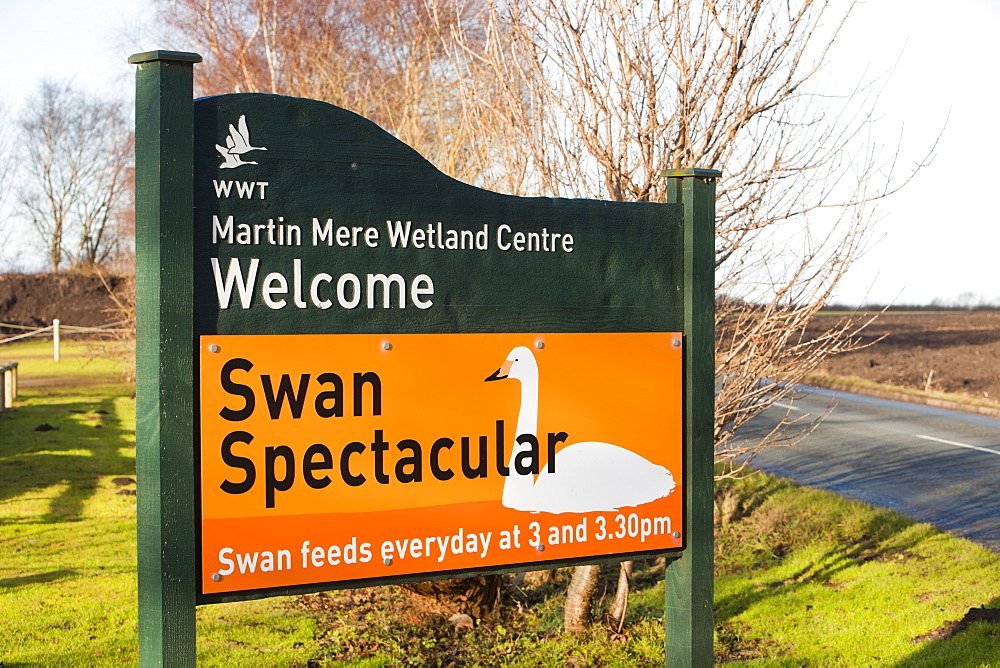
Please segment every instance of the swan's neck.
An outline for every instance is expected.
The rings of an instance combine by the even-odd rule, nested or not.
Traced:
[[[521,400],[516,429],[511,439],[512,448],[510,458],[508,462],[509,474],[505,480],[503,491],[503,505],[515,508],[521,508],[530,503],[533,487],[535,480],[532,474],[518,475],[515,466],[515,459],[518,453],[531,449],[529,444],[521,445],[517,443],[517,437],[523,434],[537,435],[538,407],[538,380],[537,372],[533,375],[521,379]]]
[[[538,374],[521,380],[521,398],[517,424],[514,437],[524,434],[537,435],[538,407]],[[513,462],[513,452],[511,460]]]

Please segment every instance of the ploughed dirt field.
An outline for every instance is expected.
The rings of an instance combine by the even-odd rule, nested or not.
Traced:
[[[124,278],[110,276],[103,280],[99,277],[68,273],[27,275],[19,274],[0,275],[0,339],[25,331],[4,324],[38,328],[50,325],[53,319],[59,319],[63,325],[82,327],[94,327],[118,321],[123,317],[119,307],[109,290],[114,290],[119,298],[123,298],[128,284]]]
[[[838,376],[853,376],[879,383],[937,392],[958,394],[1000,404],[1000,311],[898,311],[884,313],[863,332],[861,340],[872,345],[866,348],[832,357],[818,370],[822,373]],[[817,332],[836,324],[844,316],[835,314],[820,314],[809,329]]]

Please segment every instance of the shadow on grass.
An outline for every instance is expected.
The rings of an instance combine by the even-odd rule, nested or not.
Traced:
[[[27,585],[49,583],[64,579],[76,577],[78,572],[71,569],[61,569],[59,570],[31,575],[4,579],[0,579],[0,589],[7,588],[15,588]]]
[[[135,472],[135,458],[121,455],[121,449],[134,447],[134,443],[126,439],[121,418],[116,411],[114,398],[104,397],[84,398],[76,397],[48,399],[45,403],[24,405],[0,415],[0,502],[59,486],[59,492],[49,503],[49,509],[35,518],[7,519],[3,523],[40,521],[47,523],[81,520],[84,504],[95,494],[100,478],[110,475],[132,476]]]
[[[928,558],[922,545],[940,536],[942,530],[929,525],[915,525],[898,513],[848,508],[809,491],[797,491],[794,496],[784,495],[779,485],[774,504],[766,503],[749,515],[719,530],[717,539],[730,553],[723,551],[721,563],[727,574],[738,576],[738,584],[716,600],[719,638],[727,648],[726,660],[778,657],[786,650],[764,646],[748,626],[739,622],[739,617],[753,607],[783,599],[798,600],[799,593],[818,584],[838,588],[851,569],[872,562],[897,563]],[[905,659],[896,659],[895,667],[928,666],[1000,665],[1000,624],[991,611],[977,610],[965,620],[964,611],[939,629],[925,629],[909,650],[905,644],[896,650],[895,657],[910,653]],[[997,595],[994,579],[990,578],[978,586],[984,601]],[[737,489],[745,496],[755,491],[750,480]],[[993,598],[987,605],[988,609],[1000,605],[1000,598]],[[765,571],[776,581],[753,581],[754,576],[766,580]],[[970,619],[989,620],[969,624]]]
[[[864,523],[854,539],[828,551],[796,572],[780,581],[761,583],[752,589],[745,589],[731,595],[717,599],[715,605],[717,621],[724,622],[733,619],[754,606],[772,597],[785,596],[809,585],[826,583],[845,570],[868,561],[884,559],[895,554],[905,553],[926,539],[928,535],[940,533],[938,529],[927,527],[926,531],[914,532],[904,541],[897,536],[913,525],[901,515],[880,513]]]
[[[940,639],[932,640],[916,645],[919,649],[905,659],[896,664],[896,668],[914,668],[924,666],[995,665],[1000,661],[1000,623],[981,622],[974,623],[966,629],[956,631],[953,635],[947,633]],[[1000,597],[997,597],[983,607],[992,608],[1000,607]]]

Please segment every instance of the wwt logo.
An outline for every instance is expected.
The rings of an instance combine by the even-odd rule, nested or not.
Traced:
[[[216,148],[225,161],[219,168],[234,168],[244,165],[258,163],[254,161],[243,160],[242,155],[251,151],[260,150],[268,150],[264,147],[256,147],[251,145],[248,128],[244,115],[241,115],[236,126],[229,124],[229,134],[226,138],[226,147],[216,144]]]

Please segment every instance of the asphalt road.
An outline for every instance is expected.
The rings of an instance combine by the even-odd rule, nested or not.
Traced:
[[[984,416],[813,388],[808,395],[770,409],[740,432],[746,439],[765,432],[787,413],[792,417],[822,414],[834,402],[834,410],[806,439],[794,447],[768,449],[754,460],[754,466],[798,483],[828,490],[846,497],[897,510],[916,521],[931,523],[954,535],[965,537],[1000,554],[1000,420]]]

